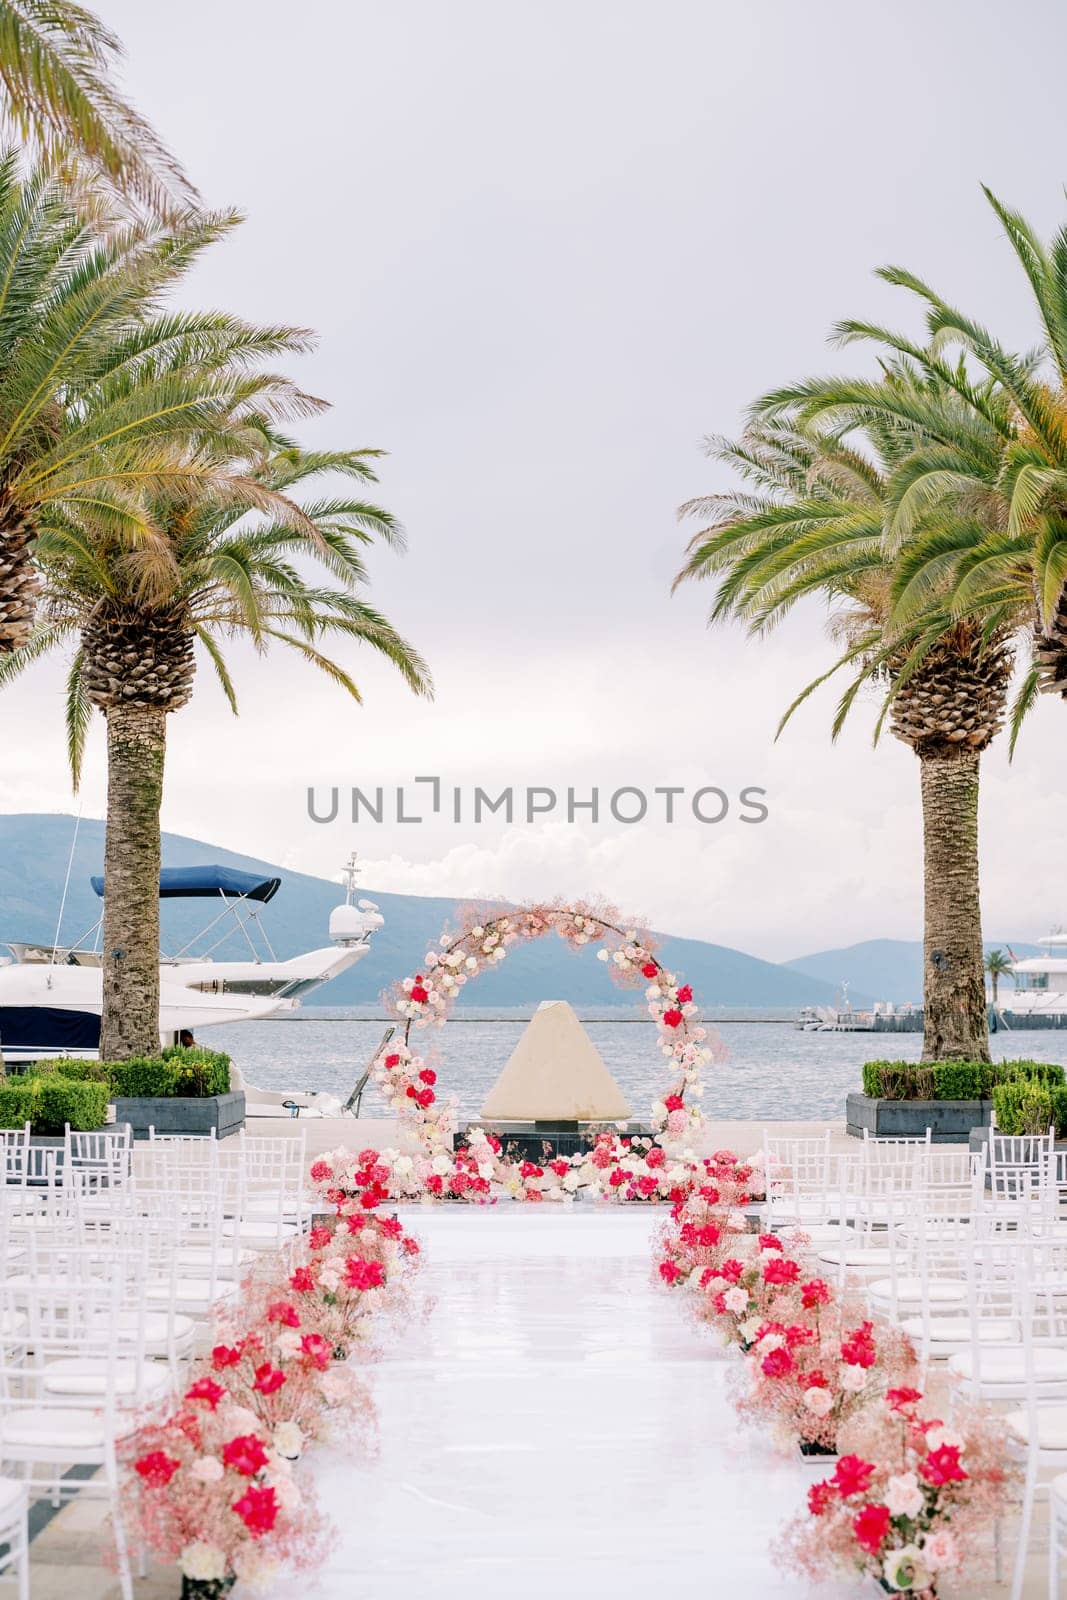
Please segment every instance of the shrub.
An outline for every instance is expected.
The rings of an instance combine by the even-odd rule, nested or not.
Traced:
[[[1065,1070],[1057,1064],[1020,1060],[995,1063],[948,1061],[930,1064],[895,1061],[872,1061],[863,1065],[863,1089],[868,1096],[899,1100],[915,1099],[964,1100],[990,1098],[998,1086],[1025,1085],[1037,1086],[1051,1092],[1065,1086]]]
[[[17,1128],[30,1121],[32,1133],[44,1135],[62,1135],[67,1123],[75,1132],[98,1128],[107,1121],[108,1091],[106,1084],[90,1081],[79,1081],[55,1074],[34,1074],[16,1082],[6,1082],[0,1085],[0,1127]]]
[[[1039,1083],[1021,1079],[995,1085],[993,1095],[997,1131],[1010,1135],[1045,1134],[1053,1120],[1052,1091]]]
[[[135,1097],[171,1097],[200,1098],[229,1092],[230,1076],[230,1059],[227,1055],[198,1047],[188,1048],[172,1047],[156,1058],[134,1058],[125,1062],[109,1064],[106,1068],[115,1095]]]
[[[40,1076],[57,1075],[72,1081],[89,1081],[107,1084],[109,1080],[109,1072],[106,1065],[97,1061],[89,1061],[76,1059],[56,1058],[58,1059],[34,1062],[28,1070],[28,1076]]]

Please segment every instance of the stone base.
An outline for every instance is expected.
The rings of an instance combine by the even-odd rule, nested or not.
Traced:
[[[992,1100],[910,1100],[872,1097],[855,1091],[846,1097],[847,1134],[862,1138],[866,1129],[872,1137],[922,1137],[929,1126],[933,1143],[967,1143],[973,1129],[988,1127],[993,1106]]]
[[[615,1131],[613,1123],[554,1121],[498,1121],[487,1119],[476,1119],[460,1126],[456,1142],[461,1142],[468,1131],[478,1129],[494,1134],[500,1139],[506,1154],[539,1162],[546,1157],[568,1156],[592,1147],[598,1134],[608,1129]],[[626,1128],[626,1137],[651,1137],[652,1128],[631,1121]]]
[[[222,1095],[199,1098],[169,1097],[115,1097],[116,1121],[130,1123],[135,1140],[148,1139],[150,1127],[160,1134],[175,1134],[209,1136],[213,1131],[219,1140],[240,1132],[245,1123],[245,1095],[238,1091]]]

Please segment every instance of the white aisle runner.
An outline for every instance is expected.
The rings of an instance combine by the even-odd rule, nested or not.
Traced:
[[[435,1302],[425,1323],[403,1331],[394,1349],[368,1370],[380,1411],[381,1445],[377,1460],[353,1464],[321,1455],[318,1476],[323,1508],[342,1531],[316,1592],[335,1600],[466,1600],[487,1596],[629,1600],[630,1596],[715,1597],[739,1581],[752,1599],[806,1594],[808,1586],[780,1575],[769,1556],[779,1529],[802,1500],[811,1475],[773,1455],[749,1431],[741,1431],[723,1389],[729,1362],[715,1359],[680,1307],[650,1283],[650,1236],[662,1217],[649,1211],[507,1206],[419,1209],[404,1216],[425,1247],[419,1290]]]

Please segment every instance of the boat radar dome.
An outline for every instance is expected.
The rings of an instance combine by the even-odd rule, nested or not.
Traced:
[[[360,900],[358,906],[347,902],[336,907],[330,915],[329,933],[331,941],[344,946],[366,942],[368,935],[384,926],[384,920],[374,903],[367,900]]]

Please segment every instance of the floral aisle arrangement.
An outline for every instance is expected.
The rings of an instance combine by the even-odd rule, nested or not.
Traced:
[[[670,1092],[652,1107],[653,1128],[659,1140],[679,1142],[700,1131],[704,1121],[698,1103],[703,1093],[702,1070],[714,1055],[689,986],[660,963],[649,933],[626,927],[618,913],[608,906],[554,902],[521,906],[502,914],[472,907],[461,916],[458,930],[441,935],[438,948],[426,952],[422,970],[396,984],[386,1002],[404,1022],[404,1041],[376,1063],[375,1078],[385,1099],[431,1158],[447,1148],[456,1127],[455,1107],[440,1100],[436,1071],[412,1045],[412,1031],[444,1023],[463,988],[482,972],[504,960],[512,947],[555,932],[576,950],[593,943],[603,944],[598,953],[616,982],[628,986],[644,986],[648,1013],[656,1025],[659,1047],[673,1069]]]
[[[320,1563],[328,1546],[329,1530],[313,1500],[307,1478],[300,1475],[256,1414],[237,1403],[225,1387],[203,1377],[192,1385],[181,1406],[161,1423],[145,1425],[138,1433],[129,1461],[126,1519],[142,1543],[181,1569],[184,1595],[220,1596],[239,1579],[254,1589],[268,1584],[284,1567],[305,1571]]]
[[[975,1537],[1005,1510],[1016,1488],[1020,1469],[1006,1458],[1002,1430],[991,1413],[975,1409],[958,1413],[951,1429],[935,1418],[921,1416],[922,1394],[912,1387],[893,1388],[867,1415],[866,1427],[855,1452],[841,1457],[832,1476],[810,1487],[807,1510],[789,1526],[781,1559],[787,1567],[813,1579],[826,1579],[830,1567],[870,1576],[887,1592],[909,1594],[917,1600],[936,1600],[940,1579],[973,1560]]]
[[[184,1594],[214,1600],[238,1579],[250,1585],[268,1581],[283,1567],[310,1568],[322,1557],[330,1532],[319,1514],[299,1463],[307,1446],[320,1441],[351,1448],[373,1436],[375,1416],[370,1392],[349,1357],[368,1341],[371,1324],[408,1310],[408,1281],[420,1249],[397,1218],[359,1211],[338,1215],[333,1226],[317,1225],[296,1244],[261,1261],[242,1285],[240,1297],[216,1319],[210,1354],[194,1362],[183,1400],[162,1420],[150,1419],[127,1441],[123,1452],[125,1519],[141,1543],[181,1568]]]

